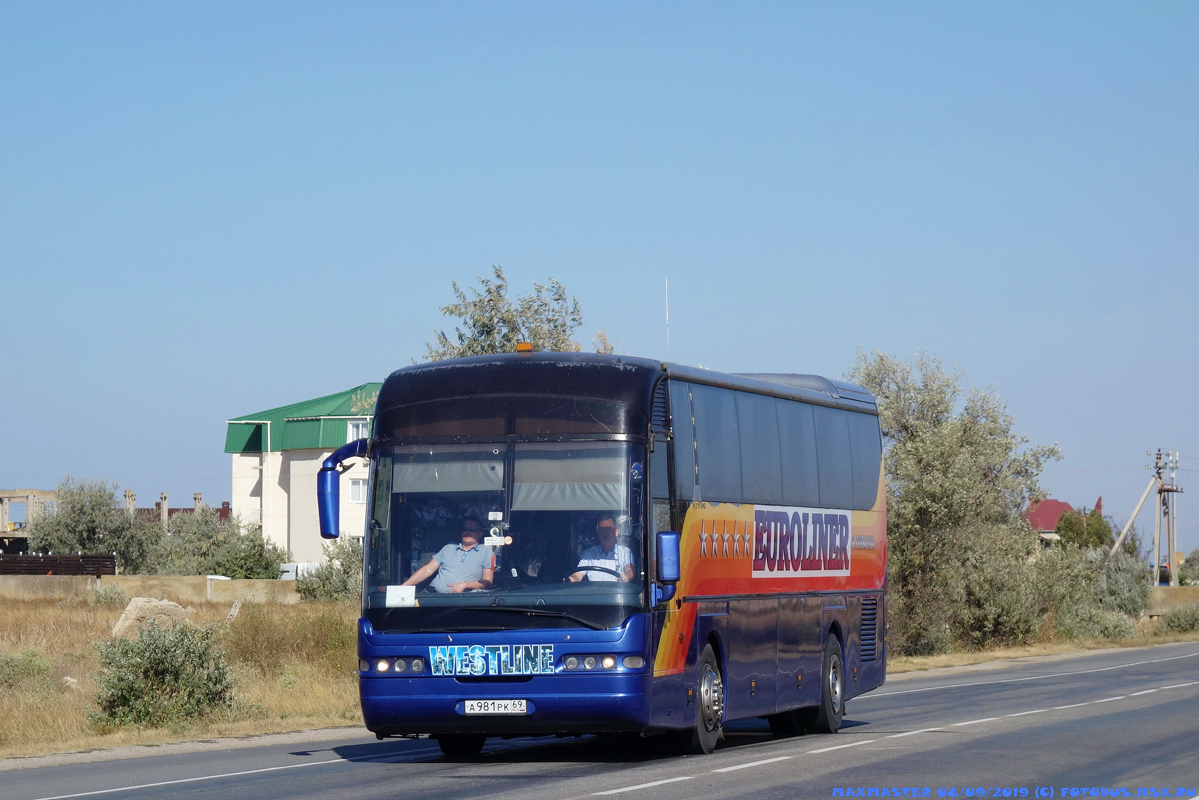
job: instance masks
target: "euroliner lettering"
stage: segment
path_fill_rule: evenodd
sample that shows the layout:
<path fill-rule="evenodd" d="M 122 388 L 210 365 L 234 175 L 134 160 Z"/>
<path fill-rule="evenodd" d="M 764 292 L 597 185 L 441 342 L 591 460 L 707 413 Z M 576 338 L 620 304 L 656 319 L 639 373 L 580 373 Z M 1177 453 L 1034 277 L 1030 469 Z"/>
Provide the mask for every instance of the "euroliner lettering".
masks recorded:
<path fill-rule="evenodd" d="M 850 576 L 851 513 L 847 511 L 764 507 L 755 509 L 755 528 L 753 577 L 780 577 L 795 574 L 806 576 Z"/>

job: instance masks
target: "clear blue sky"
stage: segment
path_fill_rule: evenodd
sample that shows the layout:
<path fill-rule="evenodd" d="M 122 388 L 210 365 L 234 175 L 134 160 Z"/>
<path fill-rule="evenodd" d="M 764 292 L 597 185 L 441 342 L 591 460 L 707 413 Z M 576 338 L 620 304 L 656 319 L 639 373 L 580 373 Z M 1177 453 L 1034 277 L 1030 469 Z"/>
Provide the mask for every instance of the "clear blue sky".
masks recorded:
<path fill-rule="evenodd" d="M 64 473 L 115 480 L 150 505 L 164 489 L 182 506 L 198 490 L 212 503 L 229 498 L 230 463 L 222 451 L 225 419 L 377 380 L 423 353 L 451 287 L 501 262 L 519 291 L 552 275 L 580 298 L 590 333 L 603 326 L 621 351 L 725 370 L 845 373 L 858 347 L 909 355 L 922 347 L 961 369 L 966 382 L 995 388 L 1031 441 L 1060 444 L 1067 457 L 1043 476 L 1054 496 L 1126 518 L 1147 479 L 1145 449 L 1179 448 L 1187 469 L 1199 468 L 1195 367 L 1199 182 L 1199 6 L 1192 3 L 918 4 L 264 4 L 6 4 L 0 7 L 0 257 L 4 374 L 0 403 L 0 488 L 51 488 Z M 1184 548 L 1199 547 L 1199 496 L 1179 504 Z M 665 340 L 663 281 L 670 274 L 670 347 Z M 1178 476 L 1199 495 L 1198 472 Z"/>

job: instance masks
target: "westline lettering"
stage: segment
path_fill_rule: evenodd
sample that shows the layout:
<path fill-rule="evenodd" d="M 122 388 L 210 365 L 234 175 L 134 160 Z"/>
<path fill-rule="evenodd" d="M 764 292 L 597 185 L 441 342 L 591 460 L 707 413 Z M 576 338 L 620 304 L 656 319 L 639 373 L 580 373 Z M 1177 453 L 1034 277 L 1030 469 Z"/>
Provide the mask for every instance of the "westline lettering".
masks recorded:
<path fill-rule="evenodd" d="M 470 645 L 466 646 L 430 646 L 429 653 L 432 676 L 530 675 L 554 673 L 554 645 Z"/>
<path fill-rule="evenodd" d="M 852 530 L 852 514 L 846 510 L 839 510 L 759 506 L 755 510 L 753 562 L 752 576 L 756 578 L 807 576 L 846 576 L 850 574 L 850 562 Z"/>

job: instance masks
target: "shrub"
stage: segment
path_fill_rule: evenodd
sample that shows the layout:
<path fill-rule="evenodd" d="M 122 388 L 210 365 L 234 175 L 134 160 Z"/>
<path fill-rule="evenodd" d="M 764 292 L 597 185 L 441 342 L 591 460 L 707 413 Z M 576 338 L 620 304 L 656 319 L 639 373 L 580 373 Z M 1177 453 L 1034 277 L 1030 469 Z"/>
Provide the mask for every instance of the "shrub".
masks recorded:
<path fill-rule="evenodd" d="M 258 526 L 244 526 L 236 516 L 223 525 L 216 510 L 205 507 L 193 514 L 179 514 L 172 518 L 170 531 L 162 540 L 154 555 L 154 571 L 160 574 L 191 575 L 217 574 L 232 578 L 278 579 L 281 564 L 288 559 L 288 553 L 263 537 Z"/>
<path fill-rule="evenodd" d="M 1078 607 L 1067 609 L 1055 617 L 1054 634 L 1061 638 L 1068 639 L 1078 639 L 1091 638 L 1112 640 L 1134 638 L 1137 634 L 1136 624 L 1125 614 L 1104 609 L 1095 605 L 1084 605 Z"/>
<path fill-rule="evenodd" d="M 1089 551 L 1089 558 L 1101 561 L 1101 566 L 1095 584 L 1095 594 L 1101 606 L 1106 609 L 1137 617 L 1144 612 L 1148 605 L 1150 585 L 1149 574 L 1144 563 L 1122 550 L 1110 556 L 1106 549 Z"/>
<path fill-rule="evenodd" d="M 962 648 L 973 649 L 1023 642 L 1037 632 L 1039 622 L 1033 574 L 1028 559 L 1032 549 L 1031 535 L 1019 526 L 977 523 L 940 532 L 938 536 L 909 542 L 908 564 L 918 561 L 936 568 L 922 568 L 924 580 L 907 582 L 902 591 L 895 591 L 897 582 L 892 583 L 890 614 L 891 643 L 896 652 L 914 655 L 927 655 Z"/>
<path fill-rule="evenodd" d="M 294 606 L 284 609 L 256 604 L 246 604 L 225 634 L 225 650 L 231 662 L 248 666 L 266 675 L 273 675 L 289 662 L 297 659 L 333 671 L 351 669 L 356 662 L 356 632 L 354 624 L 344 608 L 325 606 Z"/>
<path fill-rule="evenodd" d="M 1195 549 L 1188 554 L 1180 570 L 1180 585 L 1194 585 L 1199 584 L 1199 549 Z"/>
<path fill-rule="evenodd" d="M 360 538 L 353 537 L 341 539 L 331 544 L 323 545 L 325 560 L 319 565 L 297 579 L 297 589 L 302 598 L 308 601 L 326 602 L 331 601 L 352 601 L 361 597 L 362 589 L 363 544 Z"/>
<path fill-rule="evenodd" d="M 1158 630 L 1163 632 L 1184 633 L 1192 632 L 1199 629 L 1199 605 L 1193 604 L 1187 604 L 1174 607 L 1164 612 L 1157 622 Z"/>
<path fill-rule="evenodd" d="M 109 639 L 97 645 L 101 671 L 96 678 L 98 689 L 96 700 L 98 711 L 89 713 L 89 720 L 100 726 L 143 725 L 161 726 L 201 717 L 215 710 L 232 707 L 233 701 L 233 682 L 221 652 L 215 645 L 213 628 L 202 629 L 186 624 L 171 628 L 160 625 L 152 619 L 141 631 L 136 641 L 125 638 Z"/>
<path fill-rule="evenodd" d="M 19 685 L 42 680 L 48 677 L 52 669 L 51 662 L 35 648 L 26 648 L 12 654 L 6 654 L 0 653 L 0 688 L 11 689 L 15 688 Z"/>
<path fill-rule="evenodd" d="M 88 595 L 88 605 L 110 608 L 122 608 L 128 603 L 124 590 L 118 585 L 105 585 L 102 581 L 100 586 Z"/>

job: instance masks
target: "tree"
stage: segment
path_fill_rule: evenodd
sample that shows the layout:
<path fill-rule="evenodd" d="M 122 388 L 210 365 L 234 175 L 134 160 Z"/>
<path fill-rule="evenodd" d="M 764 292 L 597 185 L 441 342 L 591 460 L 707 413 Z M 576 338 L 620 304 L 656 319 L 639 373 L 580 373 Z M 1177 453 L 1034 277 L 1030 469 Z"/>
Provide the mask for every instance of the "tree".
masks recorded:
<path fill-rule="evenodd" d="M 868 355 L 860 351 L 848 377 L 871 391 L 877 400 L 884 443 L 884 467 L 886 476 L 892 624 L 900 638 L 900 651 L 929 652 L 946 649 L 955 642 L 975 645 L 1027 635 L 1030 616 L 1024 590 L 1016 579 L 1035 544 L 1021 513 L 1032 499 L 1043 497 L 1038 478 L 1045 462 L 1061 457 L 1056 446 L 1029 446 L 1026 438 L 1013 432 L 1014 421 L 1000 397 L 973 387 L 963 395 L 959 374 L 947 371 L 938 359 L 920 351 L 909 363 L 878 351 Z"/>
<path fill-rule="evenodd" d="M 426 344 L 429 361 L 468 356 L 514 352 L 518 342 L 529 342 L 534 350 L 557 352 L 580 352 L 581 346 L 570 337 L 584 323 L 578 298 L 568 296 L 563 284 L 551 278 L 548 286 L 535 283 L 533 293 L 511 300 L 508 296 L 508 283 L 500 265 L 493 265 L 494 281 L 478 275 L 479 288 L 472 288 L 469 297 L 455 281 L 451 284 L 457 301 L 439 309 L 443 314 L 460 318 L 461 322 L 455 326 L 453 338 L 444 331 L 436 331 L 435 341 Z M 604 331 L 599 331 L 594 342 L 597 352 L 610 353 L 612 349 Z"/>
<path fill-rule="evenodd" d="M 919 351 L 911 362 L 903 362 L 886 353 L 876 352 L 868 356 L 860 351 L 849 377 L 872 392 L 878 403 L 884 444 L 889 496 L 889 523 L 901 536 L 977 522 L 1017 524 L 1030 500 L 1043 497 L 1038 478 L 1045 462 L 1061 458 L 1057 445 L 1026 447 L 1028 440 L 1012 431 L 1014 421 L 999 396 L 971 387 L 959 411 L 954 410 L 962 394 L 959 375 L 946 371 L 938 359 Z"/>
<path fill-rule="evenodd" d="M 114 553 L 122 570 L 128 574 L 144 571 L 163 533 L 158 523 L 130 515 L 118 504 L 116 483 L 110 486 L 103 480 L 79 480 L 67 475 L 57 486 L 56 509 L 32 520 L 28 526 L 29 545 L 32 550 L 40 552 L 103 554 Z"/>
<path fill-rule="evenodd" d="M 1115 542 L 1111 525 L 1096 508 L 1087 513 L 1076 511 L 1063 513 L 1055 527 L 1055 531 L 1061 538 L 1062 542 L 1085 548 L 1092 547 L 1110 547 Z"/>
<path fill-rule="evenodd" d="M 206 506 L 191 514 L 179 514 L 170 519 L 170 529 L 154 553 L 153 568 L 157 574 L 186 575 L 219 574 L 230 578 L 271 579 L 278 578 L 281 565 L 288 559 L 288 552 L 263 537 L 258 525 L 244 528 L 236 516 L 223 524 L 217 512 Z"/>

